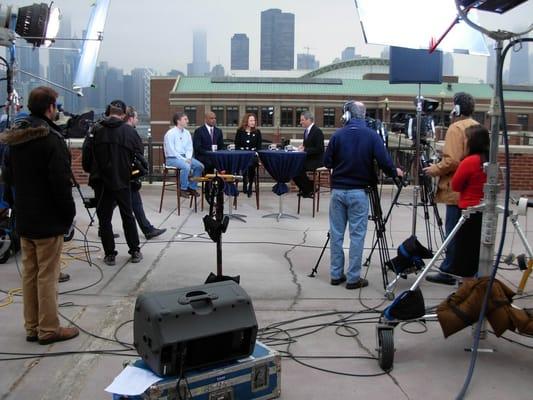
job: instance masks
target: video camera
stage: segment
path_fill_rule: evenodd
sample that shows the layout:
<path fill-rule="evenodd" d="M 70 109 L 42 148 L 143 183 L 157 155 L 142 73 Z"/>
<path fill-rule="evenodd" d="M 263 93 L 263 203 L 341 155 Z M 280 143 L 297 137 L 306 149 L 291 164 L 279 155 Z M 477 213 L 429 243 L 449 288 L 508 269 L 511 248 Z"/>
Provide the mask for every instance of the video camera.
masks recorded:
<path fill-rule="evenodd" d="M 93 110 L 79 115 L 73 115 L 68 121 L 66 125 L 65 131 L 65 137 L 70 138 L 84 138 L 94 124 L 94 118 L 95 114 Z"/>
<path fill-rule="evenodd" d="M 423 115 L 426 114 L 430 114 L 437 110 L 440 104 L 438 100 L 431 99 L 427 99 L 421 96 L 414 99 L 415 106 L 419 107 L 419 100 L 422 113 L 420 127 L 420 138 L 424 139 L 428 137 L 433 137 L 435 134 L 435 123 L 432 115 Z M 412 117 L 405 121 L 405 132 L 407 137 L 415 142 L 417 135 L 417 122 L 416 118 Z"/>
<path fill-rule="evenodd" d="M 374 119 L 368 116 L 365 119 L 366 126 L 371 129 L 375 131 L 378 135 L 380 135 L 384 143 L 385 147 L 388 147 L 388 132 L 385 126 L 385 125 L 382 121 L 378 119 Z"/>

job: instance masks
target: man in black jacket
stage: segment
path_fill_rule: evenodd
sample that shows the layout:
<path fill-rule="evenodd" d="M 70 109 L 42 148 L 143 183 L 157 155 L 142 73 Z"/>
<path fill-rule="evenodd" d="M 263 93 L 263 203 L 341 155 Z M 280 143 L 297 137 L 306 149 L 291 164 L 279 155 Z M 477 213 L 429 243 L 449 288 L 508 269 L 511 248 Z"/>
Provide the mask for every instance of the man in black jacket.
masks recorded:
<path fill-rule="evenodd" d="M 111 221 L 115 204 L 119 206 L 126 241 L 128 245 L 132 263 L 138 263 L 143 259 L 139 247 L 139 239 L 135 220 L 132 209 L 131 191 L 130 184 L 134 154 L 143 154 L 143 149 L 135 138 L 137 134 L 133 128 L 125 122 L 126 104 L 120 100 L 112 101 L 106 111 L 106 118 L 96 123 L 91 133 L 86 139 L 83 146 L 82 163 L 84 170 L 90 174 L 89 183 L 94 189 L 97 205 L 96 211 L 99 222 L 99 231 L 105 255 L 104 262 L 108 265 L 115 265 L 117 255 Z"/>
<path fill-rule="evenodd" d="M 46 87 L 38 87 L 30 92 L 28 105 L 31 115 L 18 121 L 13 129 L 0 135 L 0 142 L 10 145 L 4 161 L 3 177 L 6 184 L 5 191 L 6 199 L 12 206 L 17 216 L 16 229 L 21 241 L 22 261 L 23 267 L 22 274 L 23 308 L 27 341 L 33 342 L 37 341 L 43 345 L 76 337 L 80 333 L 76 327 L 66 328 L 59 325 L 57 298 L 57 287 L 60 270 L 60 260 L 64 236 L 72 224 L 75 214 L 75 207 L 72 192 L 70 157 L 59 127 L 52 122 L 57 114 L 56 100 L 58 95 L 53 89 Z"/>
<path fill-rule="evenodd" d="M 313 184 L 307 175 L 307 171 L 313 171 L 318 168 L 323 166 L 324 144 L 324 136 L 322 131 L 314 122 L 314 117 L 312 113 L 308 111 L 301 113 L 300 122 L 304 130 L 304 138 L 303 143 L 299 148 L 300 151 L 306 151 L 306 157 L 304 167 L 304 169 L 301 174 L 293 178 L 294 183 L 298 186 L 299 190 L 298 195 L 306 198 L 310 198 L 314 196 Z"/>
<path fill-rule="evenodd" d="M 214 163 L 207 153 L 218 150 L 223 150 L 224 143 L 222 130 L 216 126 L 216 115 L 210 111 L 205 114 L 205 124 L 197 128 L 194 133 L 193 138 L 194 157 L 204 165 L 204 171 L 211 174 L 214 170 Z"/>
<path fill-rule="evenodd" d="M 156 237 L 166 232 L 166 229 L 159 229 L 153 226 L 146 217 L 140 192 L 142 184 L 140 179 L 141 171 L 137 172 L 132 176 L 131 183 L 132 207 L 134 215 L 141 230 L 148 240 Z M 137 146 L 142 149 L 143 145 L 140 137 L 135 129 L 138 121 L 138 113 L 131 105 L 126 108 L 125 122 L 133 128 L 136 134 L 134 139 L 137 141 Z M 138 160 L 142 165 L 142 169 L 148 170 L 148 164 L 145 158 L 139 154 Z"/>

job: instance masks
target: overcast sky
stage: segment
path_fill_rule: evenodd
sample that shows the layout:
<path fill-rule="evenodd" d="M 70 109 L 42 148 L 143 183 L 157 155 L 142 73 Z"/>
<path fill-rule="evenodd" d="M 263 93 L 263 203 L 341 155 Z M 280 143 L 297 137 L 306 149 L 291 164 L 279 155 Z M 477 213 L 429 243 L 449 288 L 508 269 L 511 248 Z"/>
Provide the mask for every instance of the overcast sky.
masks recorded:
<path fill-rule="evenodd" d="M 332 62 L 346 46 L 356 46 L 356 53 L 368 56 L 379 56 L 383 46 L 365 44 L 361 30 L 358 14 L 353 0 L 187 0 L 111 0 L 99 60 L 104 61 L 127 72 L 136 67 L 150 67 L 163 74 L 174 68 L 186 72 L 188 63 L 192 61 L 192 30 L 203 29 L 207 32 L 207 52 L 211 67 L 220 62 L 228 72 L 230 65 L 230 40 L 234 33 L 246 33 L 250 39 L 250 69 L 259 70 L 260 32 L 260 12 L 270 8 L 279 8 L 283 11 L 295 13 L 295 53 L 304 53 L 308 46 L 310 54 L 315 54 L 322 67 Z M 529 1 L 503 16 L 490 13 L 482 13 L 483 22 L 490 28 L 511 29 L 518 25 L 524 27 L 533 20 L 533 0 Z M 64 16 L 70 18 L 74 34 L 80 36 L 88 21 L 92 0 L 55 0 L 55 4 L 61 8 Z M 457 56 L 455 60 L 456 74 L 485 78 L 485 58 L 476 56 Z M 406 26 L 416 24 L 416 17 L 408 21 L 399 18 L 395 26 L 383 29 L 401 30 Z M 28 5 L 32 1 L 7 1 L 10 5 Z M 407 9 L 410 0 L 402 0 Z M 424 0 L 441 2 L 454 0 Z M 387 0 L 395 3 L 400 0 Z M 428 18 L 440 18 L 436 15 Z"/>

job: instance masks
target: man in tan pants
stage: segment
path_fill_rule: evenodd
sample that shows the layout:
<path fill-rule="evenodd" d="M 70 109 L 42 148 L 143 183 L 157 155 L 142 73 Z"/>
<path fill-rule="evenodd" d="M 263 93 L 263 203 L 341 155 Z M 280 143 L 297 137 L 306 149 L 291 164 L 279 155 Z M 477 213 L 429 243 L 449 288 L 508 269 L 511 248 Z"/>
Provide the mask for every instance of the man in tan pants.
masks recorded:
<path fill-rule="evenodd" d="M 29 95 L 28 105 L 31 115 L 18 121 L 14 128 L 0 135 L 0 142 L 8 144 L 9 149 L 5 157 L 5 166 L 3 171 L 6 199 L 16 212 L 16 228 L 21 240 L 23 270 L 22 275 L 23 304 L 26 335 L 26 340 L 44 345 L 73 338 L 79 334 L 78 328 L 61 327 L 58 319 L 57 290 L 60 271 L 60 260 L 64 235 L 70 229 L 75 213 L 75 205 L 73 201 L 69 153 L 59 128 L 53 121 L 57 113 L 56 99 L 58 95 L 53 89 L 46 87 L 37 87 Z"/>

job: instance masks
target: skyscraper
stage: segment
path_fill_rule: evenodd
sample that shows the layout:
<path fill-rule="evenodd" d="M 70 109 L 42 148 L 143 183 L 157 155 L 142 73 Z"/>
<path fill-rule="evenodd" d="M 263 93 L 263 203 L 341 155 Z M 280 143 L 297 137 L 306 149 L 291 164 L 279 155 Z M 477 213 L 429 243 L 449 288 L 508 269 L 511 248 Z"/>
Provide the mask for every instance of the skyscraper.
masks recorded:
<path fill-rule="evenodd" d="M 527 85 L 529 81 L 530 68 L 529 47 L 527 43 L 522 44 L 522 48 L 517 51 L 511 51 L 510 63 L 509 72 L 509 78 L 508 83 L 515 85 Z"/>
<path fill-rule="evenodd" d="M 207 48 L 206 31 L 193 31 L 193 58 L 192 63 L 187 64 L 187 76 L 203 76 L 209 74 L 210 70 L 210 64 L 207 60 Z"/>
<path fill-rule="evenodd" d="M 291 13 L 284 13 L 279 9 L 271 9 L 261 12 L 261 43 L 260 66 L 260 70 L 290 70 L 294 69 L 294 38 L 295 16 Z"/>
<path fill-rule="evenodd" d="M 443 75 L 447 76 L 451 76 L 453 75 L 454 67 L 454 62 L 452 53 L 446 52 L 444 53 L 443 54 Z"/>
<path fill-rule="evenodd" d="M 297 69 L 300 70 L 313 70 L 319 68 L 319 64 L 318 60 L 315 59 L 315 55 L 306 53 L 299 53 L 301 54 L 297 54 Z"/>
<path fill-rule="evenodd" d="M 133 97 L 132 101 L 133 105 L 137 110 L 140 115 L 146 115 L 150 113 L 150 77 L 154 75 L 154 71 L 148 68 L 136 68 L 131 71 L 132 81 L 132 93 Z"/>
<path fill-rule="evenodd" d="M 235 33 L 231 40 L 231 70 L 249 70 L 249 39 L 247 35 L 243 33 Z"/>
<path fill-rule="evenodd" d="M 355 47 L 347 47 L 342 51 L 341 56 L 341 61 L 346 61 L 351 60 L 356 58 Z"/>

